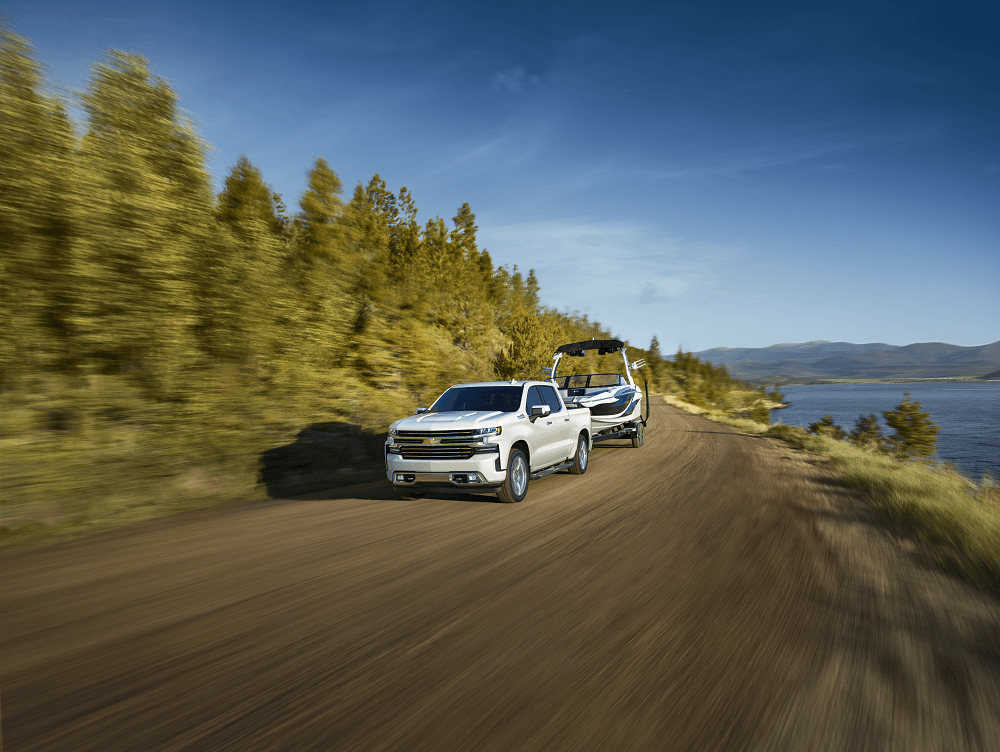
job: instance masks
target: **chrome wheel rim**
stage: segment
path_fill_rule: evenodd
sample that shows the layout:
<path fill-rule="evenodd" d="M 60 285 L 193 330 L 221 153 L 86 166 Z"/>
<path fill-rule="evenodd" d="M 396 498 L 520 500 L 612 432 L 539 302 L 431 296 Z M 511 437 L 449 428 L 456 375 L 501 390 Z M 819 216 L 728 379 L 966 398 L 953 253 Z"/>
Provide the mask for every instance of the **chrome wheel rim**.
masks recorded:
<path fill-rule="evenodd" d="M 579 441 L 578 454 L 579 452 L 579 466 L 581 470 L 586 468 L 588 460 L 587 442 L 582 436 Z"/>
<path fill-rule="evenodd" d="M 527 475 L 526 464 L 523 456 L 520 455 L 515 458 L 511 471 L 511 486 L 515 496 L 521 496 L 525 492 L 527 484 Z"/>

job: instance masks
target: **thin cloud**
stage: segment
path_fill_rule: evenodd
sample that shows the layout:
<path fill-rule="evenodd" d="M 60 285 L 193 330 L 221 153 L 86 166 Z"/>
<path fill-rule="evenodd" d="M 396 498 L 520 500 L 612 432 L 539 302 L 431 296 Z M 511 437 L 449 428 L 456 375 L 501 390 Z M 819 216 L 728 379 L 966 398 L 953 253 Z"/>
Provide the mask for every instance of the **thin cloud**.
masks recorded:
<path fill-rule="evenodd" d="M 763 170 L 769 170 L 812 161 L 841 157 L 879 147 L 905 145 L 925 141 L 936 136 L 940 129 L 932 125 L 898 132 L 868 134 L 822 133 L 776 134 L 767 142 L 718 154 L 707 154 L 688 165 L 667 166 L 659 169 L 643 171 L 647 177 L 658 180 L 665 180 L 719 176 L 730 177 Z M 842 170 L 844 165 L 834 162 L 832 170 Z M 830 165 L 819 169 L 831 169 Z"/>
<path fill-rule="evenodd" d="M 682 297 L 691 285 L 691 281 L 678 277 L 662 277 L 657 279 L 647 281 L 642 284 L 637 302 L 641 305 L 645 305 L 662 302 Z"/>
<path fill-rule="evenodd" d="M 536 153 L 538 149 L 536 137 L 531 133 L 512 132 L 505 133 L 487 141 L 477 144 L 466 145 L 448 154 L 441 155 L 440 164 L 427 170 L 421 177 L 428 179 L 434 179 L 460 170 L 465 174 L 497 169 L 498 164 L 509 165 L 518 165 Z"/>
<path fill-rule="evenodd" d="M 614 309 L 626 305 L 651 305 L 682 297 L 714 285 L 716 270 L 744 252 L 742 246 L 691 241 L 665 236 L 653 226 L 620 222 L 598 222 L 583 220 L 561 219 L 505 225 L 490 225 L 485 221 L 481 222 L 480 240 L 499 259 L 509 259 L 523 268 L 535 268 L 547 300 L 560 308 L 581 309 L 591 307 L 599 319 L 602 309 Z"/>
<path fill-rule="evenodd" d="M 495 91 L 515 94 L 539 87 L 542 80 L 536 75 L 528 74 L 523 67 L 518 66 L 507 70 L 498 72 L 493 76 L 492 85 Z"/>
<path fill-rule="evenodd" d="M 485 158 L 496 154 L 509 145 L 509 137 L 501 136 L 467 149 L 444 164 L 429 173 L 431 176 L 450 172 L 461 167 L 465 167 L 472 163 L 479 163 Z"/>

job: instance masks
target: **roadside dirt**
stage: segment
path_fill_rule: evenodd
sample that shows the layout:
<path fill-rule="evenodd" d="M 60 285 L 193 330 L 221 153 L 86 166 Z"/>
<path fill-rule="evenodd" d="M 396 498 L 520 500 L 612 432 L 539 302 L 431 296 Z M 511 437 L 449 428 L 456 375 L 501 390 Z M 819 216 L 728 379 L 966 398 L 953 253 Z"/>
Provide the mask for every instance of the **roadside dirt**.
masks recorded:
<path fill-rule="evenodd" d="M 640 450 L 618 441 L 596 448 L 586 476 L 557 474 L 533 483 L 524 503 L 504 506 L 484 496 L 400 502 L 381 481 L 318 496 L 190 513 L 56 546 L 0 554 L 0 679 L 4 750 L 566 750 L 1000 750 L 1000 602 L 918 562 L 893 542 L 833 472 L 768 439 L 750 437 L 668 406 L 658 404 Z"/>

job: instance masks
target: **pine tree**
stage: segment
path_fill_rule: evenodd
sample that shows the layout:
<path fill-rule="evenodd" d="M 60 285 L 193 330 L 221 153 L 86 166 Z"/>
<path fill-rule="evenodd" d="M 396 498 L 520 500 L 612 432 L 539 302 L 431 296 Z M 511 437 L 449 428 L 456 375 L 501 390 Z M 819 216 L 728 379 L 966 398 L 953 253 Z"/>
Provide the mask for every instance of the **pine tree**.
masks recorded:
<path fill-rule="evenodd" d="M 376 173 L 365 187 L 358 183 L 349 206 L 349 210 L 355 238 L 355 253 L 358 265 L 356 278 L 357 283 L 352 295 L 357 299 L 359 311 L 355 326 L 356 331 L 363 330 L 368 317 L 388 294 L 391 272 L 390 232 L 398 219 L 398 210 L 395 197 L 387 188 L 384 180 Z"/>
<path fill-rule="evenodd" d="M 429 314 L 434 300 L 433 271 L 416 224 L 417 206 L 408 191 L 401 190 L 398 199 L 378 174 L 365 185 L 358 184 L 347 210 L 354 234 L 355 284 L 350 293 L 355 314 L 351 330 L 352 366 L 365 383 L 380 393 L 409 391 L 416 395 L 424 395 L 435 390 L 444 373 L 456 373 L 455 354 L 451 349 L 448 335 L 436 328 Z M 429 373 L 429 364 L 438 364 L 433 373 Z"/>
<path fill-rule="evenodd" d="M 396 214 L 394 220 L 389 227 L 389 246 L 392 263 L 399 275 L 405 275 L 412 265 L 421 245 L 421 228 L 416 218 L 418 211 L 412 195 L 404 185 L 400 190 L 395 202 Z"/>
<path fill-rule="evenodd" d="M 463 203 L 453 220 L 454 228 L 450 233 L 449 239 L 458 254 L 467 261 L 473 261 L 477 259 L 478 250 L 476 240 L 476 235 L 478 228 L 475 222 L 475 216 L 468 203 Z"/>
<path fill-rule="evenodd" d="M 524 291 L 524 303 L 527 310 L 534 312 L 538 311 L 540 304 L 540 299 L 539 295 L 540 285 L 535 274 L 534 269 L 530 269 L 525 280 Z"/>
<path fill-rule="evenodd" d="M 921 458 L 928 457 L 934 453 L 940 427 L 931 421 L 930 414 L 921 410 L 921 402 L 910 400 L 910 393 L 904 390 L 904 398 L 895 410 L 886 411 L 882 413 L 889 427 L 894 430 L 894 434 L 888 438 L 887 444 L 899 456 Z"/>
<path fill-rule="evenodd" d="M 78 174 L 74 161 L 75 138 L 61 103 L 42 92 L 41 70 L 27 41 L 0 26 L 0 240 L 0 283 L 4 287 L 0 302 L 0 380 L 12 384 L 18 373 L 31 369 L 66 369 L 77 357 L 73 341 L 76 307 L 74 292 L 80 267 L 79 242 L 81 205 Z"/>
<path fill-rule="evenodd" d="M 478 250 L 475 217 L 466 203 L 459 210 L 454 219 L 454 229 L 449 230 L 443 218 L 437 217 L 425 223 L 423 237 L 410 268 L 413 281 L 419 281 L 420 289 L 419 301 L 412 304 L 426 322 L 447 332 L 468 379 L 491 377 L 493 358 L 502 345 L 502 338 L 498 330 L 498 301 L 503 295 L 487 252 Z"/>
<path fill-rule="evenodd" d="M 80 147 L 88 200 L 87 237 L 87 269 L 90 277 L 82 298 L 84 338 L 89 355 L 123 373 L 133 373 L 161 394 L 171 391 L 175 379 L 198 358 L 195 345 L 197 261 L 207 245 L 212 228 L 208 210 L 210 191 L 201 143 L 188 124 L 178 117 L 175 95 L 166 82 L 150 74 L 145 58 L 112 50 L 105 62 L 95 65 L 88 90 L 82 97 L 90 127 Z"/>
<path fill-rule="evenodd" d="M 453 219 L 454 229 L 449 233 L 447 254 L 458 273 L 456 278 L 465 280 L 464 284 L 458 285 L 449 279 L 440 291 L 445 294 L 446 304 L 451 314 L 447 327 L 453 332 L 455 345 L 470 353 L 474 360 L 484 361 L 489 358 L 487 343 L 488 335 L 493 323 L 493 314 L 491 296 L 491 275 L 484 275 L 483 259 L 477 245 L 475 216 L 468 204 L 464 202 Z"/>
<path fill-rule="evenodd" d="M 308 175 L 308 186 L 300 202 L 301 209 L 295 221 L 296 232 L 291 258 L 293 262 L 298 304 L 292 314 L 298 335 L 303 343 L 300 356 L 307 362 L 322 367 L 329 367 L 344 349 L 344 343 L 357 314 L 350 292 L 356 284 L 356 265 L 351 254 L 354 246 L 351 222 L 340 196 L 342 184 L 338 176 L 324 159 L 318 157 Z"/>
<path fill-rule="evenodd" d="M 284 222 L 279 215 L 278 206 L 281 199 L 263 179 L 260 172 L 250 161 L 245 154 L 241 154 L 226 180 L 225 189 L 219 194 L 215 211 L 216 218 L 237 230 L 244 226 L 249 226 L 251 218 L 258 220 L 267 231 L 279 237 L 283 234 Z"/>
<path fill-rule="evenodd" d="M 648 358 L 651 363 L 655 362 L 657 364 L 663 359 L 659 341 L 655 334 L 652 338 L 648 352 Z"/>
<path fill-rule="evenodd" d="M 281 229 L 274 211 L 273 192 L 263 180 L 261 173 L 245 156 L 241 156 L 226 179 L 217 199 L 215 215 L 219 225 L 220 246 L 215 273 L 205 280 L 210 284 L 205 295 L 211 307 L 211 316 L 208 326 L 208 338 L 212 352 L 225 360 L 262 368 L 271 374 L 281 360 L 277 355 L 287 348 L 290 339 L 287 324 L 289 317 L 289 278 Z"/>
<path fill-rule="evenodd" d="M 509 319 L 503 332 L 510 340 L 510 345 L 499 353 L 495 362 L 495 369 L 498 377 L 502 379 L 520 378 L 519 379 L 536 377 L 551 355 L 549 343 L 536 316 L 526 310 L 522 310 Z"/>
<path fill-rule="evenodd" d="M 830 414 L 826 414 L 818 421 L 809 425 L 808 429 L 810 433 L 825 435 L 838 440 L 844 440 L 848 435 L 843 431 L 842 427 L 834 423 L 834 419 Z"/>
<path fill-rule="evenodd" d="M 336 264 L 342 261 L 347 245 L 345 236 L 346 229 L 342 221 L 345 207 L 341 198 L 342 184 L 338 175 L 322 157 L 317 159 L 308 174 L 308 186 L 301 199 L 298 220 L 300 231 L 297 237 L 296 254 L 299 262 L 307 267 L 312 267 L 321 259 Z"/>
<path fill-rule="evenodd" d="M 682 346 L 678 346 L 678 349 L 674 357 L 674 364 L 678 371 L 687 371 L 687 356 L 683 350 Z"/>
<path fill-rule="evenodd" d="M 854 427 L 849 433 L 850 442 L 858 447 L 882 450 L 885 446 L 885 437 L 878 422 L 876 415 L 873 413 L 867 416 L 863 414 L 859 415 Z"/>

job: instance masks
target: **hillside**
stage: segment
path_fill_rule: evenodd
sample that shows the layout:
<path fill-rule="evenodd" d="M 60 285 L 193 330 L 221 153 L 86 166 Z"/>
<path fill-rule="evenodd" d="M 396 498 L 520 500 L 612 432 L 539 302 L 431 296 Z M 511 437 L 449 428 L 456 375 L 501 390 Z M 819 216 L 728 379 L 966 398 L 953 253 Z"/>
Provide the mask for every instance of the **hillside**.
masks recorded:
<path fill-rule="evenodd" d="M 717 365 L 728 365 L 745 362 L 778 363 L 785 361 L 807 363 L 823 358 L 836 357 L 850 357 L 864 354 L 874 350 L 892 350 L 899 346 L 879 343 L 858 344 L 819 340 L 803 343 L 788 343 L 778 344 L 763 348 L 741 348 L 719 347 L 694 353 L 699 359 L 708 360 Z"/>
<path fill-rule="evenodd" d="M 727 366 L 733 376 L 751 381 L 778 381 L 784 383 L 801 380 L 866 379 L 876 380 L 889 379 L 980 378 L 1000 367 L 1000 341 L 985 345 L 967 347 L 935 342 L 898 346 L 881 343 L 857 344 L 842 342 L 814 341 L 805 343 L 775 345 L 763 348 L 716 348 L 694 353 L 700 359 Z"/>

